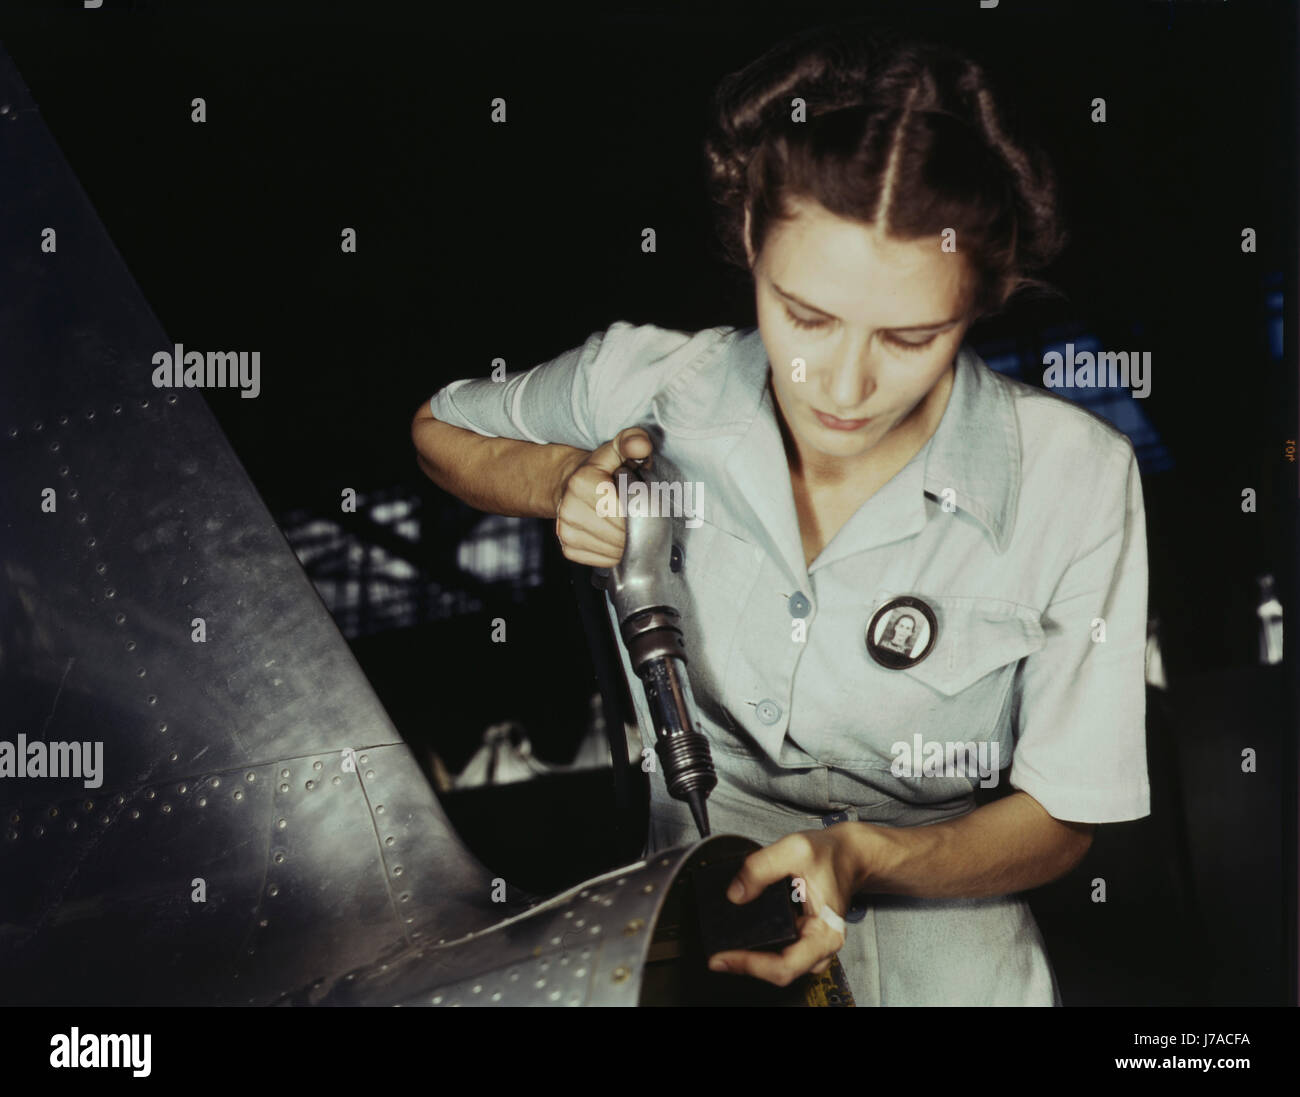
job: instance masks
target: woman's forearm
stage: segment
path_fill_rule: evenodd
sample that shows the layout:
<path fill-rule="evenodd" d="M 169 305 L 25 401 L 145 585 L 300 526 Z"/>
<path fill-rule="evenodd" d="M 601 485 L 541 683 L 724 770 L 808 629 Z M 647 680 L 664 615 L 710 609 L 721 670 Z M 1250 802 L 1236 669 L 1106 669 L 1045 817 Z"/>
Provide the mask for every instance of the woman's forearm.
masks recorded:
<path fill-rule="evenodd" d="M 1032 796 L 1020 791 L 951 821 L 907 828 L 896 828 L 864 823 L 842 824 L 856 829 L 860 876 L 856 891 L 888 893 L 930 898 L 985 897 L 1009 894 L 1040 886 L 1064 875 L 1080 861 L 1091 845 L 1093 824 L 1064 822 L 1053 818 Z"/>
<path fill-rule="evenodd" d="M 565 481 L 589 454 L 584 450 L 560 444 L 540 444 L 504 438 L 491 438 L 434 419 L 425 406 L 412 423 L 412 436 L 420 467 L 435 484 L 474 507 L 490 513 L 524 517 L 554 518 Z"/>

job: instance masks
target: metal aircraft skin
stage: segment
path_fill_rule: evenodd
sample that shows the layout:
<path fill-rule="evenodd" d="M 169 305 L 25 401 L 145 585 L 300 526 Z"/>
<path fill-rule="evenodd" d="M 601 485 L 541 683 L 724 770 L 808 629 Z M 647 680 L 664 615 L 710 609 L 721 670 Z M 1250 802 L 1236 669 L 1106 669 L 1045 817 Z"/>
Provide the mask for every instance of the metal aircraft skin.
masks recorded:
<path fill-rule="evenodd" d="M 707 974 L 700 954 L 678 963 L 693 932 L 693 869 L 758 848 L 752 840 L 724 834 L 620 868 L 545 900 L 506 884 L 467 851 L 198 390 L 155 382 L 156 353 L 180 354 L 150 309 L 54 141 L 8 55 L 0 48 L 0 729 L 0 1005 L 628 1005 L 693 1001 L 798 1002 L 781 989 Z M 809 1002 L 849 1004 L 847 989 L 824 983 Z"/>

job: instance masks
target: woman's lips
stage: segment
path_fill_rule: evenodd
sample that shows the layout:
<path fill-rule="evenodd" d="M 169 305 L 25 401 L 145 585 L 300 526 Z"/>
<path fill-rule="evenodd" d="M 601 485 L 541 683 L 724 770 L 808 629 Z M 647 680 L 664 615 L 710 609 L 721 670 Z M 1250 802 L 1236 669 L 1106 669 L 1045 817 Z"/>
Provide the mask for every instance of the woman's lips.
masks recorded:
<path fill-rule="evenodd" d="M 846 420 L 835 417 L 814 409 L 814 413 L 822 424 L 832 430 L 850 431 L 857 430 L 870 423 L 870 419 L 862 419 Z"/>

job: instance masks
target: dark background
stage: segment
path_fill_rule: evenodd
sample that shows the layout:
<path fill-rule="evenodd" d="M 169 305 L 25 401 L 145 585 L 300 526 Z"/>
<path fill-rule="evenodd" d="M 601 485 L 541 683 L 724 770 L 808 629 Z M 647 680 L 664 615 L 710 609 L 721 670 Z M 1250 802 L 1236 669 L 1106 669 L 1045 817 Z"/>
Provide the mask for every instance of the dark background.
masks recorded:
<path fill-rule="evenodd" d="M 527 725 L 539 757 L 564 762 L 576 747 L 595 682 L 567 568 L 543 529 L 512 529 L 533 570 L 486 581 L 459 567 L 457 553 L 482 517 L 428 485 L 417 470 L 408 428 L 417 404 L 450 379 L 485 374 L 496 356 L 516 371 L 550 358 L 618 319 L 684 329 L 754 322 L 749 296 L 713 258 L 699 149 L 712 85 L 785 35 L 863 6 L 802 3 L 779 15 L 752 4 L 626 5 L 435 19 L 389 4 L 107 3 L 96 13 L 74 4 L 5 5 L 0 34 L 97 211 L 171 338 L 193 348 L 261 350 L 262 395 L 246 401 L 234 390 L 204 393 L 254 481 L 287 530 L 313 514 L 337 523 L 342 539 L 405 561 L 410 611 L 376 625 L 350 604 L 339 622 L 403 734 L 458 769 L 489 722 L 513 716 Z M 901 27 L 963 45 L 987 63 L 1025 127 L 1047 148 L 1061 177 L 1072 244 L 1049 276 L 1065 299 L 1022 303 L 967 337 L 981 353 L 1021 362 L 1023 380 L 1040 384 L 1042 347 L 1069 338 L 1153 353 L 1152 394 L 1140 402 L 1153 613 L 1159 617 L 1170 690 L 1151 694 L 1152 819 L 1103 828 L 1084 866 L 1033 897 L 1069 1001 L 1276 1002 L 1293 995 L 1294 757 L 1293 666 L 1257 667 L 1256 576 L 1271 572 L 1293 614 L 1296 474 L 1283 446 L 1296 435 L 1295 348 L 1276 349 L 1278 324 L 1295 333 L 1295 9 L 1288 3 L 1010 3 L 987 12 L 970 2 L 871 4 Z M 550 815 L 556 827 L 590 825 L 585 806 L 608 792 L 603 783 L 565 792 L 546 780 L 509 810 L 466 806 L 457 821 L 494 863 L 525 857 L 548 886 L 596 871 L 621 853 L 595 844 L 567 859 L 554 854 L 554 835 L 498 821 Z M 348 486 L 371 500 L 403 500 L 418 527 L 404 533 L 371 511 L 339 517 L 339 491 Z M 346 552 L 318 574 L 327 603 L 346 575 Z M 514 644 L 490 645 L 488 621 L 508 611 Z M 1104 873 L 1111 893 L 1104 911 L 1087 901 L 1088 881 Z M 1260 773 L 1243 778 L 1238 759 L 1245 745 L 1260 750 Z M 491 99 L 507 99 L 509 124 L 489 123 Z M 339 252 L 342 227 L 358 230 L 357 254 Z M 190 122 L 192 97 L 207 99 L 207 124 Z M 645 225 L 657 229 L 658 253 L 639 250 Z M 1239 249 L 1244 226 L 1257 230 L 1256 254 Z M 1107 100 L 1107 123 L 1089 121 L 1096 96 Z M 1241 513 L 1244 487 L 1257 490 L 1257 512 Z M 314 579 L 312 556 L 290 536 Z"/>

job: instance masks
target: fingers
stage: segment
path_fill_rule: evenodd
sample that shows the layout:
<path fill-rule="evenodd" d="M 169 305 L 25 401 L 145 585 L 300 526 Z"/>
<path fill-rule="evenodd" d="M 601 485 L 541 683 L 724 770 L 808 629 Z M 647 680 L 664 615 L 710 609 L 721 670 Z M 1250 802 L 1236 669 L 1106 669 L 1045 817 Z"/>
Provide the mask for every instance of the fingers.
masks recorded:
<path fill-rule="evenodd" d="M 634 427 L 623 430 L 612 440 L 593 452 L 587 466 L 595 468 L 610 476 L 628 459 L 639 459 L 649 456 L 652 451 L 652 446 L 648 433 L 643 429 Z"/>
<path fill-rule="evenodd" d="M 810 844 L 801 834 L 795 833 L 752 853 L 746 858 L 736 876 L 728 887 L 727 896 L 731 901 L 741 903 L 749 902 L 763 892 L 771 884 L 787 876 L 800 876 L 812 852 Z"/>
<path fill-rule="evenodd" d="M 819 919 L 809 916 L 803 921 L 801 938 L 779 954 L 744 950 L 734 950 L 718 953 L 709 959 L 710 970 L 750 975 L 778 986 L 787 986 L 806 972 L 827 970 L 833 956 L 844 943 L 843 936 L 831 930 Z"/>

